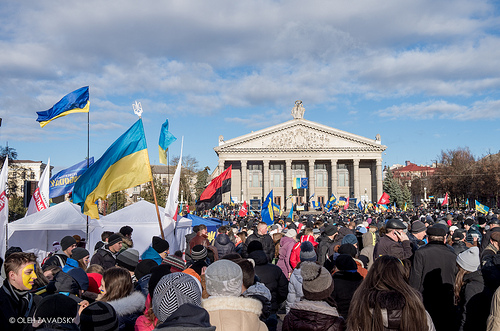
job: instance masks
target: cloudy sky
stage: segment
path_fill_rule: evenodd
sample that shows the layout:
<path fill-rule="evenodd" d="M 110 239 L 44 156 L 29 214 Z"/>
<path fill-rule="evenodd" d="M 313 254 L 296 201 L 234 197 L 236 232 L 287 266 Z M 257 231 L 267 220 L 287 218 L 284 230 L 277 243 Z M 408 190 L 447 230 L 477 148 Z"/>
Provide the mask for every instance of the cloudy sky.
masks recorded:
<path fill-rule="evenodd" d="M 83 86 L 90 86 L 90 155 L 99 158 L 109 145 L 136 121 L 131 105 L 136 100 L 141 102 L 151 162 L 158 164 L 157 145 L 161 123 L 169 119 L 171 132 L 179 138 L 184 135 L 184 153 L 198 158 L 200 167 L 218 165 L 214 149 L 221 134 L 226 140 L 291 119 L 290 111 L 297 99 L 303 100 L 306 119 L 374 139 L 378 133 L 387 149 L 383 164 L 390 165 L 410 160 L 418 164 L 430 164 L 444 150 L 468 146 L 477 157 L 499 152 L 500 94 L 500 6 L 492 0 L 356 1 L 185 1 L 32 1 L 2 0 L 0 4 L 0 117 L 4 118 L 0 132 L 0 145 L 17 149 L 19 159 L 42 160 L 60 168 L 79 162 L 87 155 L 87 114 L 76 114 L 57 119 L 42 129 L 36 121 L 36 111 L 46 110 L 68 93 Z M 170 147 L 174 156 L 180 153 L 180 139 Z"/>

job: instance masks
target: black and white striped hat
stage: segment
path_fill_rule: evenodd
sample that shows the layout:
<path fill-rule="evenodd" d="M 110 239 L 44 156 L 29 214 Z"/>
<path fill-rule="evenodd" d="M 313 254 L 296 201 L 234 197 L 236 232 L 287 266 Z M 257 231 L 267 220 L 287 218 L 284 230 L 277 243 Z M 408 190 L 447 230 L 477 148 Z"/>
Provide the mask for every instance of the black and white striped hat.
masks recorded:
<path fill-rule="evenodd" d="M 196 279 L 188 274 L 178 272 L 163 276 L 154 290 L 153 301 L 152 305 L 154 314 L 158 318 L 159 322 L 163 322 L 182 305 L 186 303 L 191 303 L 201 307 L 201 291 Z"/>

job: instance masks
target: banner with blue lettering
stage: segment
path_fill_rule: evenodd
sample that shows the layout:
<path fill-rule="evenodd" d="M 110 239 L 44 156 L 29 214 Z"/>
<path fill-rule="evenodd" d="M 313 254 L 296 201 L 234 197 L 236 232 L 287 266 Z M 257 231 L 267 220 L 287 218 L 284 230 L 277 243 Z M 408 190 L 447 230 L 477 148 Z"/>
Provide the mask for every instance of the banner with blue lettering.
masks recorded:
<path fill-rule="evenodd" d="M 74 185 L 77 180 L 87 169 L 87 159 L 74 165 L 69 168 L 62 170 L 50 178 L 49 198 L 52 198 L 60 196 L 70 192 L 72 192 Z M 88 166 L 90 167 L 94 162 L 94 158 L 90 157 Z"/>

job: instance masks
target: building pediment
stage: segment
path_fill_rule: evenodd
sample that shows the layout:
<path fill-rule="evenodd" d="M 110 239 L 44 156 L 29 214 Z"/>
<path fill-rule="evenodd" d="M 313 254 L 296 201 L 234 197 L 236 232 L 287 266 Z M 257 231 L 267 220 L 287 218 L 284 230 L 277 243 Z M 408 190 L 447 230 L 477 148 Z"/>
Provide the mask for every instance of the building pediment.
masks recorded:
<path fill-rule="evenodd" d="M 303 119 L 296 119 L 242 136 L 226 141 L 220 138 L 219 146 L 214 148 L 217 153 L 236 152 L 289 152 L 293 151 L 297 152 L 302 150 L 313 151 L 343 151 L 347 152 L 358 151 L 366 151 L 381 152 L 387 148 L 383 144 L 382 146 L 379 139 L 370 139 Z"/>

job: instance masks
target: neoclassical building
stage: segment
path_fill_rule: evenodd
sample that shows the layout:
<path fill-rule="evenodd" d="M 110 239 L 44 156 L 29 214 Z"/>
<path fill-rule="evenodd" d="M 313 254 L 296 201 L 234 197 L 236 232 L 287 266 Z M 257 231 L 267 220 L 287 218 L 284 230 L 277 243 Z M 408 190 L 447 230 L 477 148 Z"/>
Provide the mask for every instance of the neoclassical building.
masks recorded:
<path fill-rule="evenodd" d="M 219 136 L 219 146 L 213 148 L 219 157 L 218 168 L 214 175 L 219 174 L 232 164 L 232 175 L 231 192 L 223 196 L 223 202 L 229 202 L 230 197 L 234 200 L 247 202 L 252 199 L 264 199 L 271 189 L 276 204 L 289 210 L 292 203 L 303 203 L 314 193 L 313 199 L 324 204 L 333 193 L 337 197 L 356 198 L 373 202 L 382 195 L 382 153 L 387 147 L 381 144 L 380 134 L 373 140 L 304 119 L 304 108 L 301 101 L 296 101 L 292 111 L 292 120 L 235 138 L 225 141 L 223 137 Z M 292 182 L 295 178 L 308 178 L 308 189 L 295 189 Z M 293 198 L 287 200 L 291 193 Z"/>

